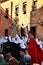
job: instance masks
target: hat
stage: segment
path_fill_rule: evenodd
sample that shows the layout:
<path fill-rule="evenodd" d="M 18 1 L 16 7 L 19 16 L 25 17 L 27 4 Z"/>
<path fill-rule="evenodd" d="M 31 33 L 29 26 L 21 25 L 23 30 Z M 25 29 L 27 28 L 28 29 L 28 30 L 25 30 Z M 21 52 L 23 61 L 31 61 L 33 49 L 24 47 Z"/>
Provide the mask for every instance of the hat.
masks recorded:
<path fill-rule="evenodd" d="M 25 62 L 27 62 L 27 63 L 31 61 L 31 56 L 29 55 L 25 55 L 24 58 Z"/>

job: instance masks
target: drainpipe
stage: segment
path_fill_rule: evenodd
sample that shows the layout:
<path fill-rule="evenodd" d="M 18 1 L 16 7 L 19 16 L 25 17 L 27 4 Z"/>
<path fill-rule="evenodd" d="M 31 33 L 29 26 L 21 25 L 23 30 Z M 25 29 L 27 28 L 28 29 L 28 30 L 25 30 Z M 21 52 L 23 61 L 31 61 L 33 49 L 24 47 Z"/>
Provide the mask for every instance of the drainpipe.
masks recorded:
<path fill-rule="evenodd" d="M 12 14 L 13 6 L 13 2 L 11 2 L 11 21 L 12 19 Z"/>

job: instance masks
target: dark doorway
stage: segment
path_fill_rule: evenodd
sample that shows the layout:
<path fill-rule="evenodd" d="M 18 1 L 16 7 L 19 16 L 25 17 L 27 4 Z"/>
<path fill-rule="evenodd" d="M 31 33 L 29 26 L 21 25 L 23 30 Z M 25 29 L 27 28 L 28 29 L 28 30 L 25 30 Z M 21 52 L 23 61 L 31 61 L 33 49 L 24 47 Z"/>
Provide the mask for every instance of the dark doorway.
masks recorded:
<path fill-rule="evenodd" d="M 5 36 L 8 36 L 8 29 L 5 29 Z"/>
<path fill-rule="evenodd" d="M 37 27 L 34 26 L 30 27 L 30 31 L 33 31 L 35 33 L 34 36 L 35 38 L 36 36 L 36 28 Z"/>

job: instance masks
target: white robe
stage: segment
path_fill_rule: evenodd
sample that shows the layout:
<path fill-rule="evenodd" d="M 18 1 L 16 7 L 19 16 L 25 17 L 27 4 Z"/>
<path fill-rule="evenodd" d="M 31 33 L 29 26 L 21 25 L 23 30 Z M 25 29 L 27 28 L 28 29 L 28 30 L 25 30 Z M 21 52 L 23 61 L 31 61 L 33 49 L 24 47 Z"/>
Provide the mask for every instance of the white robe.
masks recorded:
<path fill-rule="evenodd" d="M 36 39 L 37 44 L 39 45 L 42 50 L 42 46 L 43 42 L 40 40 Z"/>
<path fill-rule="evenodd" d="M 23 40 L 20 40 L 20 47 L 23 49 L 27 48 L 26 47 Z"/>

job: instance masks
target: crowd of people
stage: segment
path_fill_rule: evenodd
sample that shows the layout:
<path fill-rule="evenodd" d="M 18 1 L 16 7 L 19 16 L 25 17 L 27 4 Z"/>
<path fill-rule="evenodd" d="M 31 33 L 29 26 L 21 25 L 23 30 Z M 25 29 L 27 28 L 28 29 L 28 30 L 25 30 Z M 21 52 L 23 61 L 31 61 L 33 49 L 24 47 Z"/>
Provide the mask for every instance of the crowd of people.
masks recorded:
<path fill-rule="evenodd" d="M 14 63 L 20 64 L 19 65 L 22 65 L 22 63 L 24 63 L 24 62 L 22 62 L 25 59 L 25 56 L 27 54 L 27 44 L 26 43 L 27 43 L 27 37 L 24 38 L 24 37 L 18 36 L 17 34 L 15 37 L 11 37 L 11 36 L 7 37 L 5 36 L 5 37 L 0 37 L 0 53 L 4 55 L 4 58 L 8 63 L 7 64 L 11 65 L 11 61 L 8 61 L 9 60 L 9 58 L 12 58 L 11 60 L 14 59 L 14 61 L 18 61 Z M 13 64 L 13 65 L 16 65 L 16 64 Z M 20 59 L 20 58 L 22 58 Z M 28 55 L 27 55 L 28 56 Z M 23 59 L 23 60 L 22 60 Z M 10 63 L 10 64 L 9 63 Z M 24 65 L 25 65 L 25 64 Z"/>
<path fill-rule="evenodd" d="M 34 38 L 34 34 L 31 30 L 29 33 L 28 28 L 28 26 L 26 30 L 27 32 L 24 31 L 24 28 L 21 27 L 21 35 L 16 34 L 16 36 L 15 37 L 9 36 L 3 36 L 5 37 L 0 36 L 0 65 L 33 65 L 33 63 L 37 63 L 40 65 L 40 63 L 41 62 L 42 65 L 43 63 L 43 43 L 40 39 L 40 37 L 38 38 Z M 41 61 L 40 62 L 36 62 L 35 61 L 37 60 L 34 60 L 34 56 L 33 58 L 34 54 L 33 52 L 35 52 L 35 48 L 36 49 L 37 49 L 37 45 L 42 51 L 42 57 Z M 27 35 L 25 35 L 26 32 Z M 22 24 L 22 26 L 23 26 L 23 25 Z M 37 52 L 36 51 L 36 53 L 37 53 Z M 33 57 L 32 55 L 33 54 Z M 39 55 L 40 55 L 40 54 L 39 53 Z M 33 51 L 33 50 L 34 50 L 34 51 Z"/>

